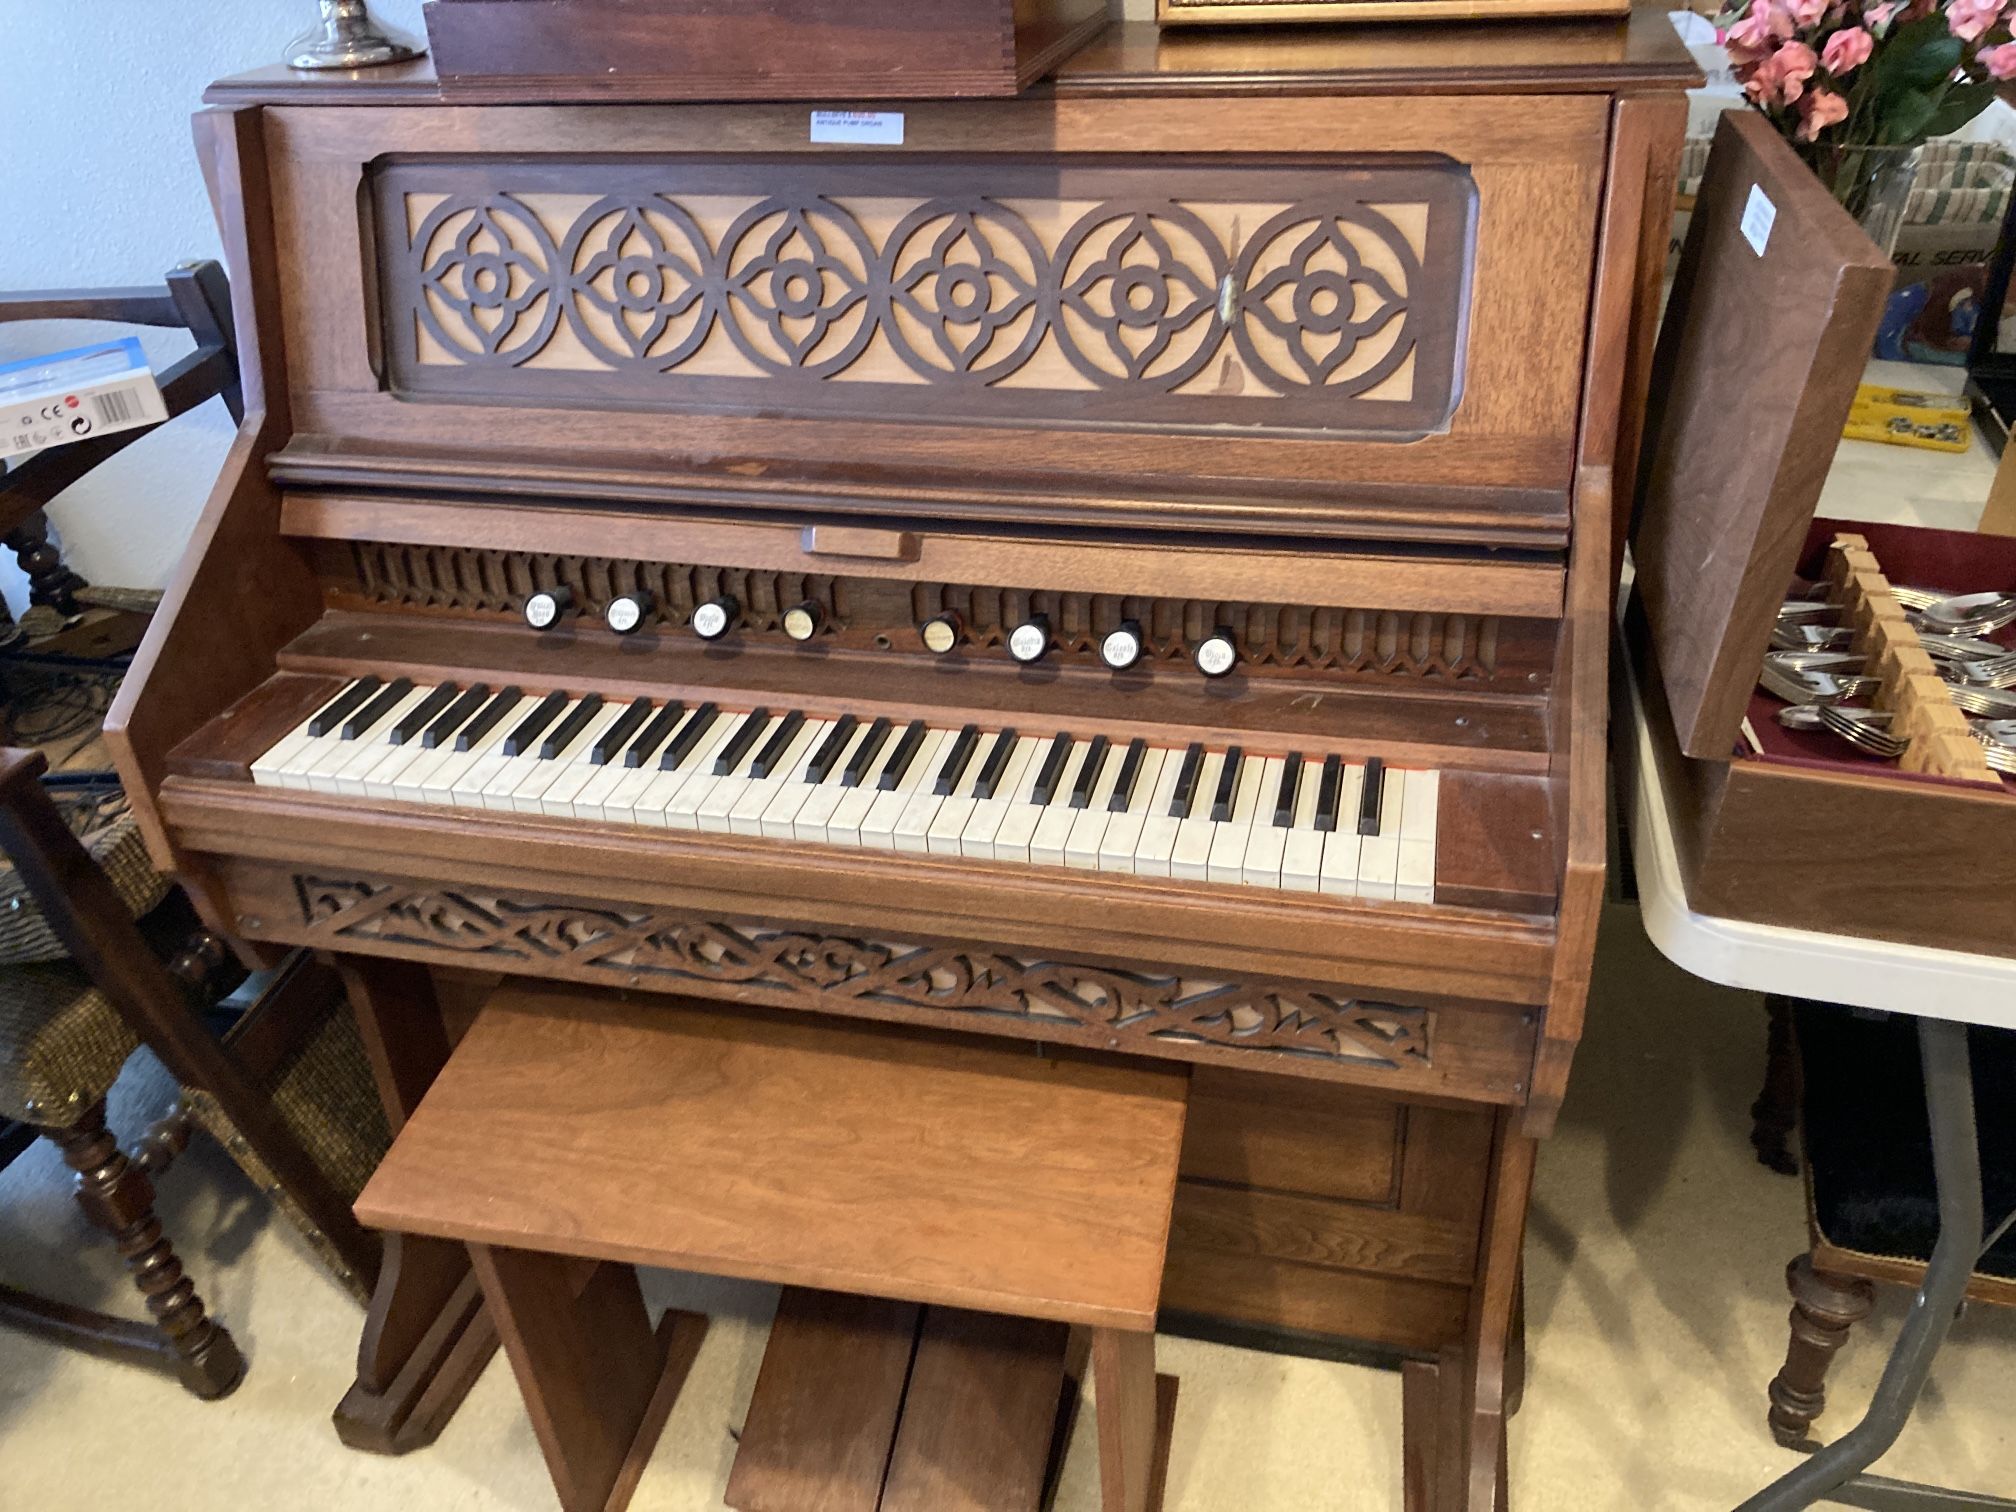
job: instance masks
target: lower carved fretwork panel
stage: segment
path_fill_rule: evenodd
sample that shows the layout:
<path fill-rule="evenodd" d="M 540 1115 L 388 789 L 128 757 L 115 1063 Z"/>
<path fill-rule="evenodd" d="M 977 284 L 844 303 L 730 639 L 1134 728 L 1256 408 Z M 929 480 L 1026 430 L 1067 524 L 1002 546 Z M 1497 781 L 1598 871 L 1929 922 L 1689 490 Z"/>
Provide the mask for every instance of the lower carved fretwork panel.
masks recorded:
<path fill-rule="evenodd" d="M 393 955 L 495 971 L 996 1033 L 1140 1054 L 1376 1083 L 1391 1088 L 1514 1103 L 1523 1095 L 1533 1040 L 1531 1016 L 1516 1009 L 1410 1005 L 1359 998 L 1339 989 L 1278 982 L 1242 982 L 1002 953 L 981 945 L 898 942 L 799 930 L 772 922 L 725 920 L 647 905 L 507 896 L 493 889 L 374 877 L 332 876 L 255 865 L 234 869 L 233 895 L 245 933 L 329 950 Z"/>

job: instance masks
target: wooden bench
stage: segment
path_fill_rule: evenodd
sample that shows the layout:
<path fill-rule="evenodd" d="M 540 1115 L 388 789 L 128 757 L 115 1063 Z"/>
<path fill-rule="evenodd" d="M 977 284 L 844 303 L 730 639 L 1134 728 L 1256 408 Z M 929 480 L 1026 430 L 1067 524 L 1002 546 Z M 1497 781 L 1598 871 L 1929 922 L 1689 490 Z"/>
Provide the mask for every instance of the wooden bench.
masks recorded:
<path fill-rule="evenodd" d="M 466 1242 L 567 1512 L 620 1508 L 628 1499 L 706 1330 L 703 1317 L 669 1312 L 653 1336 L 632 1266 L 642 1264 L 785 1285 L 727 1495 L 743 1512 L 1035 1511 L 1042 1492 L 1074 1328 L 1088 1335 L 1106 1512 L 1144 1512 L 1159 1505 L 1175 1382 L 1155 1377 L 1153 1335 L 1183 1131 L 1187 1081 L 1181 1070 L 985 1046 L 961 1038 L 513 983 L 488 1001 L 362 1195 L 356 1212 L 372 1226 Z"/>

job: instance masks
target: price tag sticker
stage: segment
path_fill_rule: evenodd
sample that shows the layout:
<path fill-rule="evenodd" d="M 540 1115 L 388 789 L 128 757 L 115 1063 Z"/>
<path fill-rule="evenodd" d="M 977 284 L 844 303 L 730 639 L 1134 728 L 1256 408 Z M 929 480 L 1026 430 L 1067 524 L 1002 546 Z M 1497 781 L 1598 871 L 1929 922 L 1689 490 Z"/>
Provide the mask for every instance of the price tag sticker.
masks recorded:
<path fill-rule="evenodd" d="M 810 141 L 816 144 L 902 145 L 905 139 L 905 115 L 901 112 L 874 112 L 815 110 L 811 112 Z"/>
<path fill-rule="evenodd" d="M 1758 256 L 1764 255 L 1776 216 L 1776 207 L 1759 185 L 1752 185 L 1739 225 L 1740 232 Z"/>

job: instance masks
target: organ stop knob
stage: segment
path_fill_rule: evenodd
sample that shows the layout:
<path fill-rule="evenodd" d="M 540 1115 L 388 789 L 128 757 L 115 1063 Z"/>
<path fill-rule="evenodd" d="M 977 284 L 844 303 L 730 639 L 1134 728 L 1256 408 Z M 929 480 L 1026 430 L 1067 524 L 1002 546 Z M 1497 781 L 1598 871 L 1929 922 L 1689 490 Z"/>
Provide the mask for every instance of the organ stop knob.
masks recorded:
<path fill-rule="evenodd" d="M 653 595 L 643 589 L 613 598 L 604 610 L 604 620 L 609 630 L 622 635 L 632 634 L 641 628 L 650 614 L 655 602 Z"/>
<path fill-rule="evenodd" d="M 1239 660 L 1236 643 L 1232 630 L 1220 627 L 1198 645 L 1194 652 L 1194 662 L 1198 670 L 1206 676 L 1215 678 L 1224 676 L 1233 670 Z"/>
<path fill-rule="evenodd" d="M 825 611 L 816 601 L 806 601 L 786 611 L 782 618 L 782 626 L 786 635 L 796 642 L 808 642 L 816 636 L 825 621 Z"/>
<path fill-rule="evenodd" d="M 1132 666 L 1140 660 L 1144 651 L 1143 635 L 1139 623 L 1129 620 L 1106 636 L 1101 643 L 1100 654 L 1105 664 L 1115 670 L 1123 670 Z"/>
<path fill-rule="evenodd" d="M 526 600 L 523 607 L 524 618 L 531 628 L 542 631 L 552 628 L 574 607 L 573 590 L 563 584 L 533 593 Z"/>
<path fill-rule="evenodd" d="M 1007 644 L 1010 655 L 1017 661 L 1026 665 L 1035 663 L 1048 652 L 1050 641 L 1050 626 L 1046 615 L 1036 614 L 1014 628 L 1009 637 Z"/>
<path fill-rule="evenodd" d="M 711 641 L 723 637 L 733 626 L 739 613 L 739 604 L 733 597 L 724 596 L 700 605 L 693 611 L 690 622 L 692 630 L 703 639 Z"/>
<path fill-rule="evenodd" d="M 948 611 L 936 615 L 922 622 L 919 627 L 920 638 L 927 649 L 938 656 L 946 654 L 957 648 L 963 627 L 962 621 L 957 614 Z"/>

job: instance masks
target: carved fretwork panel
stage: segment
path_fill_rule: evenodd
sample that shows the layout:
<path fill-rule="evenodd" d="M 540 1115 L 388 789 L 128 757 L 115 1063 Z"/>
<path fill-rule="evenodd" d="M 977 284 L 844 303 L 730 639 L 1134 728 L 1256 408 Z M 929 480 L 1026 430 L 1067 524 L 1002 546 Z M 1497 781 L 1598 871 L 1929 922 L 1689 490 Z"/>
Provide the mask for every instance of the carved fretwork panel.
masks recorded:
<path fill-rule="evenodd" d="M 1544 673 L 1552 644 L 1533 623 L 1488 616 L 1302 606 L 931 583 L 463 547 L 351 541 L 341 549 L 346 560 L 331 567 L 339 595 L 354 594 L 374 604 L 516 618 L 532 591 L 560 583 L 592 617 L 615 595 L 645 588 L 654 599 L 651 623 L 661 628 L 684 627 L 696 605 L 727 594 L 741 606 L 743 630 L 754 635 L 779 634 L 784 611 L 809 599 L 824 608 L 821 637 L 839 644 L 923 655 L 914 626 L 948 609 L 959 617 L 963 644 L 978 651 L 998 651 L 1012 627 L 1036 613 L 1048 617 L 1058 654 L 1096 661 L 1100 641 L 1126 621 L 1140 625 L 1151 660 L 1186 663 L 1199 642 L 1221 627 L 1231 630 L 1248 669 L 1489 683 L 1502 669 L 1526 692 L 1538 686 L 1528 674 Z"/>
<path fill-rule="evenodd" d="M 499 972 L 556 973 L 621 986 L 650 986 L 841 1012 L 869 1009 L 926 1010 L 949 1025 L 981 1027 L 1008 1021 L 1052 1039 L 1155 1054 L 1193 1044 L 1252 1052 L 1258 1064 L 1276 1057 L 1303 1058 L 1404 1075 L 1433 1068 L 1435 1014 L 1426 1008 L 1360 1000 L 1338 993 L 1277 985 L 1244 984 L 1017 957 L 987 951 L 824 936 L 761 925 L 692 918 L 660 910 L 515 899 L 487 891 L 295 873 L 291 880 L 308 943 L 335 950 L 373 944 L 452 953 Z"/>
<path fill-rule="evenodd" d="M 1467 171 L 1446 159 L 1395 157 L 1271 166 L 906 158 L 888 164 L 764 157 L 600 160 L 392 159 L 373 174 L 388 380 L 403 395 L 944 420 L 961 424 L 1050 422 L 1418 436 L 1443 426 L 1457 401 L 1476 197 Z"/>

